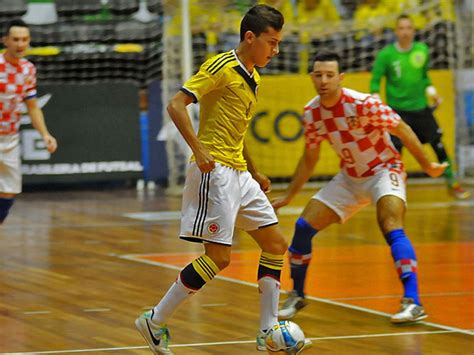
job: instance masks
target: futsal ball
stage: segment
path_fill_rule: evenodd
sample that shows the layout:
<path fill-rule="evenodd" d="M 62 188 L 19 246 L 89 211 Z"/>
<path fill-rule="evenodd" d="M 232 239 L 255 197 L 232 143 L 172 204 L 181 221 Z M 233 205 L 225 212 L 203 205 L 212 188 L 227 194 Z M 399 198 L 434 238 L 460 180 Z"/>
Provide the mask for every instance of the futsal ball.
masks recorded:
<path fill-rule="evenodd" d="M 296 323 L 289 321 L 279 321 L 268 330 L 266 334 L 265 341 L 266 346 L 269 352 L 283 352 L 283 354 L 297 354 L 304 348 L 305 336 L 302 330 Z"/>

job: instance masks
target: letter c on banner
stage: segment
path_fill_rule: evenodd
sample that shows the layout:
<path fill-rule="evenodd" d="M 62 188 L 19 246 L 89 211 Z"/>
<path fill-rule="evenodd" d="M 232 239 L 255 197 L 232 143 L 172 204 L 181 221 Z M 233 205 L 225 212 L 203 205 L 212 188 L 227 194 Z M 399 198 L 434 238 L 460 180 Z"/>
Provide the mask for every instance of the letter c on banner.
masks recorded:
<path fill-rule="evenodd" d="M 303 129 L 301 125 L 301 118 L 299 114 L 297 112 L 293 111 L 282 111 L 276 118 L 274 122 L 274 130 L 275 132 L 277 137 L 282 140 L 288 142 L 296 141 L 303 133 Z M 300 128 L 297 132 L 297 133 L 292 136 L 284 136 L 281 131 L 280 126 L 284 118 L 288 117 L 286 116 L 294 117 L 297 121 Z"/>
<path fill-rule="evenodd" d="M 268 138 L 266 138 L 258 134 L 257 129 L 257 124 L 260 120 L 261 119 L 268 115 L 268 111 L 263 111 L 256 114 L 251 121 L 250 126 L 251 131 L 256 140 L 260 142 L 265 144 L 269 142 L 271 140 Z"/>

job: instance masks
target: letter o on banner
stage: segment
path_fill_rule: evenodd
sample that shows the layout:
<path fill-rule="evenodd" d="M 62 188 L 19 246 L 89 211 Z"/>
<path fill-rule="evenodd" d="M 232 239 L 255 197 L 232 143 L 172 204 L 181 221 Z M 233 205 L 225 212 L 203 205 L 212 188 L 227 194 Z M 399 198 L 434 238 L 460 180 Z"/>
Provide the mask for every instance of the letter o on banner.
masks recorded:
<path fill-rule="evenodd" d="M 301 117 L 297 112 L 293 111 L 284 111 L 279 113 L 274 122 L 274 130 L 277 137 L 283 141 L 290 142 L 295 141 L 300 138 L 303 133 L 303 129 L 301 123 Z M 299 128 L 294 135 L 285 135 L 282 133 L 281 126 L 283 124 L 283 120 L 288 117 L 296 119 Z"/>

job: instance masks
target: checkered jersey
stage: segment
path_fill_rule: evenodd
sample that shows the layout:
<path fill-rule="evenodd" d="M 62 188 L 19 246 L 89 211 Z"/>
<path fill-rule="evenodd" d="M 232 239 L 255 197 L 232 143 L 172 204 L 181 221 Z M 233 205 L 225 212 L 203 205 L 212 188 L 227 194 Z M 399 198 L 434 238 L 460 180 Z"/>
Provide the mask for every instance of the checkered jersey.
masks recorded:
<path fill-rule="evenodd" d="M 402 172 L 403 168 L 399 153 L 392 144 L 388 130 L 397 126 L 401 119 L 399 115 L 388 106 L 372 96 L 348 89 L 343 88 L 341 100 L 331 108 L 327 108 L 321 105 L 319 95 L 312 100 L 305 106 L 303 120 L 307 148 L 315 148 L 322 140 L 327 139 L 341 159 L 340 167 L 351 177 L 366 177 L 374 175 L 380 168 L 387 168 Z"/>
<path fill-rule="evenodd" d="M 20 106 L 23 100 L 36 96 L 36 69 L 32 63 L 25 59 L 21 59 L 17 65 L 7 62 L 4 55 L 0 55 L 0 135 L 13 134 L 18 132 L 21 117 Z"/>

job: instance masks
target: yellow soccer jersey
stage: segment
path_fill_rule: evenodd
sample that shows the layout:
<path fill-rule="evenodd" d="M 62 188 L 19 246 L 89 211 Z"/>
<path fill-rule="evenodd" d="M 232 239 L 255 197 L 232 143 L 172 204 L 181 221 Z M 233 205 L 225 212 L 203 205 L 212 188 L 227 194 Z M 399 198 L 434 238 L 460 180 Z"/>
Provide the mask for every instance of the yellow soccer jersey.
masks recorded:
<path fill-rule="evenodd" d="M 200 118 L 198 138 L 209 150 L 215 160 L 227 166 L 240 170 L 247 170 L 247 165 L 243 155 L 243 144 L 246 131 L 255 111 L 257 100 L 256 96 L 260 77 L 255 68 L 252 74 L 248 72 L 246 68 L 239 60 L 234 50 L 214 56 L 207 60 L 201 67 L 199 71 L 184 84 L 181 90 L 192 97 L 195 103 L 200 102 Z"/>

